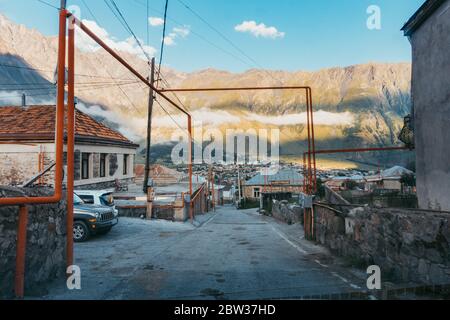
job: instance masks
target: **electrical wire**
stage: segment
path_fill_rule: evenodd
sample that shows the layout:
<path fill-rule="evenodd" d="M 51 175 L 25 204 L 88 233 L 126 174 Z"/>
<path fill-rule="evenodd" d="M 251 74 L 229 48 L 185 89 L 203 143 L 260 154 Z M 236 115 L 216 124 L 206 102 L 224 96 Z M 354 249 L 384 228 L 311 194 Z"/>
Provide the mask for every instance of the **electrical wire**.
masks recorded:
<path fill-rule="evenodd" d="M 114 14 L 125 28 L 131 35 L 135 40 L 137 44 L 140 48 L 150 64 L 151 57 L 150 59 L 150 57 L 144 48 L 141 42 L 132 29 L 129 24 L 114 0 L 110 0 L 110 4 L 111 3 L 113 7 L 109 6 L 107 1 L 105 0 L 105 2 Z M 117 13 L 116 15 L 114 11 L 114 10 L 114 8 Z"/>
<path fill-rule="evenodd" d="M 27 70 L 31 71 L 36 72 L 54 73 L 54 70 L 42 69 L 24 66 L 10 65 L 8 64 L 0 63 L 0 67 L 12 68 L 19 69 Z M 112 78 L 111 77 L 83 74 L 77 74 L 76 72 L 75 76 L 80 77 L 96 78 L 103 79 L 110 79 Z M 129 80 L 133 80 L 135 79 L 127 78 L 128 79 L 122 78 L 113 78 L 111 79 L 117 80 L 122 80 L 126 81 Z"/>
<path fill-rule="evenodd" d="M 237 45 L 227 37 L 198 13 L 194 10 L 185 2 L 181 0 L 177 0 L 179 3 L 195 16 L 217 34 L 228 43 L 236 50 L 250 61 L 277 82 L 283 83 L 281 79 L 276 79 L 271 73 L 264 69 L 264 67 L 260 65 L 257 61 L 246 53 Z"/>
<path fill-rule="evenodd" d="M 166 35 L 167 17 L 168 6 L 169 0 L 166 0 L 165 4 L 164 15 L 164 21 L 162 39 L 161 44 L 160 55 L 158 71 L 158 78 L 161 71 L 161 67 L 163 58 L 164 48 Z"/>
<path fill-rule="evenodd" d="M 138 109 L 126 92 L 125 92 L 121 86 L 117 84 L 113 78 L 111 74 L 107 68 L 104 68 L 110 77 L 116 84 L 116 86 L 122 93 L 123 94 L 134 109 L 139 115 L 143 116 L 142 112 Z M 95 22 L 99 25 L 99 23 L 92 11 L 89 7 L 85 1 L 84 4 L 88 9 L 88 10 L 91 14 Z M 95 59 L 101 64 L 101 62 L 97 55 L 94 55 Z M 111 7 L 109 6 L 107 1 L 105 0 L 104 1 L 114 14 L 115 14 Z"/>
<path fill-rule="evenodd" d="M 189 131 L 185 128 L 182 127 L 172 116 L 160 102 L 156 99 L 155 100 L 155 101 L 160 107 L 169 117 L 175 124 L 179 129 L 188 134 L 189 140 L 192 142 L 194 142 L 194 139 L 190 136 Z"/>
<path fill-rule="evenodd" d="M 251 68 L 254 66 L 243 59 L 229 51 L 219 46 L 213 42 L 207 39 L 206 37 L 199 33 L 194 30 L 190 30 L 190 33 L 196 36 L 201 40 L 220 51 L 239 61 L 249 67 Z M 176 25 L 180 27 L 185 27 L 185 24 L 182 23 L 172 18 L 168 17 L 167 16 L 167 20 L 170 21 Z M 146 6 L 144 4 L 138 0 L 134 0 L 134 2 L 142 6 Z M 150 8 L 154 11 L 159 14 L 163 14 L 164 13 L 154 8 Z"/>
<path fill-rule="evenodd" d="M 39 2 L 53 8 L 57 10 L 59 10 L 61 9 L 45 1 L 41 0 L 36 0 Z"/>

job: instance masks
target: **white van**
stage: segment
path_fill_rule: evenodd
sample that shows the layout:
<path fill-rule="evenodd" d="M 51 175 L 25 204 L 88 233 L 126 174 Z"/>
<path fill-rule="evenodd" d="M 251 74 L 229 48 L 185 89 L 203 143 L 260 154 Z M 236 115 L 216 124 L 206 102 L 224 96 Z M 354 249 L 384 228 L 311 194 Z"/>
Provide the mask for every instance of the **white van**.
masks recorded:
<path fill-rule="evenodd" d="M 114 211 L 115 216 L 118 216 L 118 211 L 115 206 L 113 195 L 113 190 L 75 190 L 76 194 L 83 200 L 85 204 L 90 204 L 103 206 L 112 207 Z"/>

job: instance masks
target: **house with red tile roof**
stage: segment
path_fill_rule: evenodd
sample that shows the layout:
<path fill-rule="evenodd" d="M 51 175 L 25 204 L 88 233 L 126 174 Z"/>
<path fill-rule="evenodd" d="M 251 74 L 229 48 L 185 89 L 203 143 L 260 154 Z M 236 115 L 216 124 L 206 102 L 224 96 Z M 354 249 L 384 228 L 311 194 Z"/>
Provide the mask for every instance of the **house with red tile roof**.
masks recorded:
<path fill-rule="evenodd" d="M 55 129 L 56 107 L 51 105 L 37 105 L 33 106 L 0 106 L 0 185 L 9 185 L 16 186 L 21 185 L 39 173 L 52 166 L 55 159 Z M 108 127 L 76 109 L 75 150 L 75 189 L 101 189 L 115 187 L 118 181 L 120 184 L 131 183 L 134 179 L 134 160 L 138 146 L 119 132 Z M 50 169 L 37 183 L 49 185 L 53 183 L 53 173 Z"/>

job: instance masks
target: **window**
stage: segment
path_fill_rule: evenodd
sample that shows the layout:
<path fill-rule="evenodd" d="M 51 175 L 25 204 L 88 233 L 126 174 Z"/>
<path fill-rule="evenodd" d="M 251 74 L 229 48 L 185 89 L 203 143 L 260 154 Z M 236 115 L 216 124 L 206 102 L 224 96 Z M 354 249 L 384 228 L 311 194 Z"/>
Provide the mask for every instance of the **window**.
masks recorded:
<path fill-rule="evenodd" d="M 102 178 L 106 176 L 106 160 L 107 154 L 100 154 L 100 177 L 102 177 Z"/>
<path fill-rule="evenodd" d="M 253 197 L 256 198 L 260 198 L 260 188 L 254 188 L 253 191 Z"/>
<path fill-rule="evenodd" d="M 82 179 L 89 179 L 90 163 L 90 154 L 88 153 L 82 153 L 82 174 Z"/>
<path fill-rule="evenodd" d="M 125 154 L 123 158 L 123 175 L 128 175 L 128 165 L 129 155 Z"/>
<path fill-rule="evenodd" d="M 102 195 L 101 194 L 100 199 L 101 205 L 106 206 L 110 206 L 110 207 L 114 206 L 114 199 L 112 193 L 106 193 Z"/>
<path fill-rule="evenodd" d="M 87 195 L 79 195 L 79 196 L 83 201 L 86 204 L 95 204 L 94 197 L 95 196 Z"/>

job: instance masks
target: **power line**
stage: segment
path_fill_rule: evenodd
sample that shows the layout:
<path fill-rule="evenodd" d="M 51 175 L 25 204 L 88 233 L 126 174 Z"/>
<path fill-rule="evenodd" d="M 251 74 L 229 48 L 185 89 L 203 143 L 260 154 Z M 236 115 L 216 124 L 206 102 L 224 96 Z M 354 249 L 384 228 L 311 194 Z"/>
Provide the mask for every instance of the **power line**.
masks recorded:
<path fill-rule="evenodd" d="M 0 63 L 0 67 L 12 68 L 19 69 L 27 70 L 37 72 L 55 73 L 54 72 L 54 70 L 42 69 L 35 68 L 31 67 L 23 66 L 11 65 Z M 77 74 L 76 72 L 75 76 L 80 77 L 96 78 L 103 79 L 110 79 L 112 78 L 111 77 L 83 74 Z M 131 80 L 135 80 L 130 78 L 126 79 L 120 78 L 113 78 L 111 79 L 117 80 L 125 80 L 123 81 Z"/>
<path fill-rule="evenodd" d="M 110 6 L 106 0 L 104 0 L 110 9 L 129 33 L 130 33 L 135 40 L 138 46 L 139 46 L 143 53 L 147 59 L 149 63 L 151 59 L 150 57 L 144 48 L 141 42 L 136 35 L 130 26 L 119 8 L 114 0 L 110 0 L 110 4 L 111 3 L 113 7 Z M 114 9 L 118 14 L 119 15 L 115 14 Z"/>
<path fill-rule="evenodd" d="M 185 111 L 187 110 L 190 114 L 190 109 L 184 104 L 175 92 L 170 92 L 181 105 Z M 161 73 L 160 72 L 160 79 L 161 79 L 163 83 L 165 83 L 167 89 L 170 89 L 170 85 L 166 79 L 165 80 Z"/>
<path fill-rule="evenodd" d="M 211 24 L 187 4 L 181 0 L 177 0 L 178 2 L 194 15 L 216 33 L 223 39 L 244 56 L 250 61 L 265 72 L 273 79 L 282 83 L 281 79 L 276 79 L 273 75 L 265 70 L 263 66 L 260 65 L 257 61 L 247 54 L 237 45 Z"/>
<path fill-rule="evenodd" d="M 187 129 L 182 127 L 172 116 L 164 107 L 156 98 L 155 101 L 160 107 L 169 117 L 176 125 L 179 129 L 188 134 L 189 140 L 192 142 L 194 142 L 193 138 L 190 135 L 190 134 Z"/>
<path fill-rule="evenodd" d="M 104 68 L 105 70 L 116 85 L 117 89 L 118 87 L 119 89 L 129 102 L 136 112 L 142 116 L 143 116 L 142 112 L 138 109 L 126 92 L 124 91 L 120 85 L 118 85 L 107 68 Z M 91 14 L 95 22 L 99 25 L 99 23 L 95 16 L 90 9 L 86 2 L 84 2 L 84 4 L 88 9 L 88 10 Z M 116 17 L 118 17 L 117 16 L 112 8 L 111 8 L 106 0 L 104 0 L 105 3 L 110 9 Z M 101 62 L 97 55 L 94 55 L 95 59 L 101 64 Z"/>
<path fill-rule="evenodd" d="M 59 10 L 61 9 L 45 1 L 41 0 L 36 0 L 39 2 L 53 8 L 57 10 Z"/>
<path fill-rule="evenodd" d="M 163 57 L 164 48 L 166 33 L 167 19 L 168 3 L 170 1 L 166 0 L 165 4 L 164 17 L 164 21 L 162 39 L 161 44 L 160 55 L 158 71 L 158 78 L 161 71 L 161 68 Z"/>
<path fill-rule="evenodd" d="M 253 66 L 243 59 L 239 57 L 233 53 L 219 46 L 213 42 L 209 40 L 204 36 L 197 32 L 193 30 L 190 30 L 191 33 L 197 37 L 211 46 L 224 53 L 230 56 L 244 64 L 250 67 L 254 67 Z M 168 17 L 167 16 L 167 20 L 181 27 L 185 26 L 186 25 L 172 18 Z M 143 3 L 138 0 L 134 0 L 134 2 L 142 6 L 146 6 Z M 159 14 L 163 14 L 164 13 L 154 8 L 150 8 L 154 11 Z"/>
<path fill-rule="evenodd" d="M 94 19 L 95 20 L 97 20 L 96 16 L 94 14 L 90 8 L 85 1 L 86 0 L 82 0 L 82 2 L 87 9 L 90 14 Z"/>
<path fill-rule="evenodd" d="M 146 20 L 147 42 L 148 47 L 150 44 L 150 33 L 149 18 L 150 13 L 149 0 L 146 0 L 146 17 L 145 22 Z"/>

